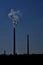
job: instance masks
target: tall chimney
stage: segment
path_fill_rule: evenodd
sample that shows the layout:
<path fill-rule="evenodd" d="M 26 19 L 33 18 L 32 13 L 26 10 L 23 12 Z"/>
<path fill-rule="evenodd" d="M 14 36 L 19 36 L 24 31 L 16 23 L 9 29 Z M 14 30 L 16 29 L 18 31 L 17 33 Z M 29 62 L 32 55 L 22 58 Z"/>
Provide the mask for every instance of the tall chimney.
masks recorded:
<path fill-rule="evenodd" d="M 27 54 L 29 54 L 29 35 L 27 35 Z"/>
<path fill-rule="evenodd" d="M 16 54 L 15 51 L 16 53 L 15 48 L 15 26 L 14 29 L 14 43 L 13 52 L 14 56 Z"/>

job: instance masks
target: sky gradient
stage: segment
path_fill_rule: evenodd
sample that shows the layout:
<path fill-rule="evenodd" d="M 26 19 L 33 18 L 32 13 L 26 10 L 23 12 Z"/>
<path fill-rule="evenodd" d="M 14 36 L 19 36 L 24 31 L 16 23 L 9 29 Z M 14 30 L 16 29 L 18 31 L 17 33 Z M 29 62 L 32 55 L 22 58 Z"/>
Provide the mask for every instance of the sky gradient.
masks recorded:
<path fill-rule="evenodd" d="M 22 54 L 23 52 L 23 54 L 27 52 L 26 41 L 26 37 L 28 33 L 29 35 L 29 41 L 30 39 L 29 48 L 29 52 L 32 53 L 43 53 L 43 0 L 0 0 L 0 54 L 3 53 L 4 49 L 6 50 L 6 53 L 10 54 L 8 53 L 13 53 L 13 24 L 9 17 L 8 18 L 8 13 L 9 13 L 11 9 L 18 10 L 20 10 L 22 12 L 22 16 L 17 26 L 16 27 L 16 52 L 20 54 Z"/>

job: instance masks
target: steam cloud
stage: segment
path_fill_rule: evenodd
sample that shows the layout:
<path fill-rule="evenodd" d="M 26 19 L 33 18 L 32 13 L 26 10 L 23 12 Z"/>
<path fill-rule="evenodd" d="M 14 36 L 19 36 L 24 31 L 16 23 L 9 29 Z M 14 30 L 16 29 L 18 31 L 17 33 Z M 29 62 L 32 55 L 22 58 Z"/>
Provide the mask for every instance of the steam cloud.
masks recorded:
<path fill-rule="evenodd" d="M 21 14 L 19 10 L 15 11 L 12 9 L 11 9 L 10 13 L 8 15 L 12 20 L 14 24 L 17 24 L 19 21 Z"/>

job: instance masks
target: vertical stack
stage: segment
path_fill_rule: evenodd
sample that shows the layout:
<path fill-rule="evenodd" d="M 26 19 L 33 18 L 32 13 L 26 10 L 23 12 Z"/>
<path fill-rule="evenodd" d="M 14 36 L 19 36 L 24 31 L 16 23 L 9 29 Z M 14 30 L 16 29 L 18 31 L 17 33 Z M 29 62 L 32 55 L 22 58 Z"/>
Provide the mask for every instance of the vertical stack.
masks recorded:
<path fill-rule="evenodd" d="M 13 53 L 15 56 L 15 26 L 14 29 L 14 44 Z"/>
<path fill-rule="evenodd" d="M 27 54 L 29 54 L 29 35 L 27 35 Z"/>

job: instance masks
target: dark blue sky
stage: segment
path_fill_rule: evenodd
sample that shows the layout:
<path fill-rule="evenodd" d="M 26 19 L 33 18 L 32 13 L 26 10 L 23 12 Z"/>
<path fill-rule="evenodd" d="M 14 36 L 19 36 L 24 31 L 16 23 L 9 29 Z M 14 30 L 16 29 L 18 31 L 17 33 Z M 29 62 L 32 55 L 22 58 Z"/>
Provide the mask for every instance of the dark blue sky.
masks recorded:
<path fill-rule="evenodd" d="M 29 51 L 31 53 L 43 53 L 43 0 L 0 0 L 0 53 L 3 53 L 4 49 L 6 50 L 6 53 L 13 53 L 13 25 L 11 20 L 9 19 L 8 14 L 10 11 L 10 9 L 19 10 L 22 12 L 22 17 L 19 22 L 16 28 L 16 49 L 17 53 L 26 53 L 27 52 L 26 49 L 27 51 L 26 46 L 26 37 L 28 33 L 30 37 Z"/>

